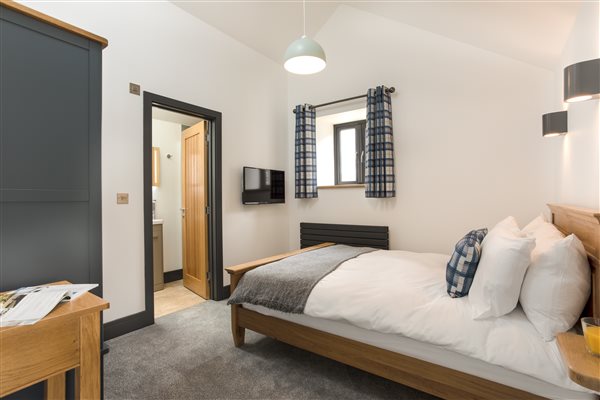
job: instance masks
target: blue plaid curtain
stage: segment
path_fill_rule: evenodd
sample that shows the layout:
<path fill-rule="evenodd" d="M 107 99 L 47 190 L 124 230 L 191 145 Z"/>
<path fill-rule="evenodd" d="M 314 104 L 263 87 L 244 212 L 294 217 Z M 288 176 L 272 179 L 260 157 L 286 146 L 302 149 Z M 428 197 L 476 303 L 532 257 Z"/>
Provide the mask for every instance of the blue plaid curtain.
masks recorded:
<path fill-rule="evenodd" d="M 317 189 L 316 146 L 315 112 L 310 105 L 297 105 L 295 109 L 296 113 L 295 140 L 295 198 L 314 198 L 318 197 Z"/>
<path fill-rule="evenodd" d="M 385 86 L 380 86 L 373 89 L 369 89 L 367 95 L 367 112 L 365 146 L 365 177 L 366 197 L 382 198 L 391 197 L 395 197 L 395 187 L 393 141 L 392 113 L 390 96 Z"/>

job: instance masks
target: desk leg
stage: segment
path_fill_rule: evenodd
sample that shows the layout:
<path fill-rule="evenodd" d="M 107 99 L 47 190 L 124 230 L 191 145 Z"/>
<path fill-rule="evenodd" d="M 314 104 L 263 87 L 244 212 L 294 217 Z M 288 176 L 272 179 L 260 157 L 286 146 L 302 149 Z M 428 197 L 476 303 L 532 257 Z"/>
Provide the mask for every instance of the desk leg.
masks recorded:
<path fill-rule="evenodd" d="M 66 383 L 65 381 L 66 377 L 64 372 L 55 375 L 49 378 L 45 383 L 45 400 L 65 400 L 66 394 Z"/>
<path fill-rule="evenodd" d="M 80 318 L 80 365 L 75 371 L 75 397 L 79 400 L 99 400 L 101 392 L 100 387 L 100 320 L 99 313 L 97 312 L 91 314 L 85 315 Z"/>

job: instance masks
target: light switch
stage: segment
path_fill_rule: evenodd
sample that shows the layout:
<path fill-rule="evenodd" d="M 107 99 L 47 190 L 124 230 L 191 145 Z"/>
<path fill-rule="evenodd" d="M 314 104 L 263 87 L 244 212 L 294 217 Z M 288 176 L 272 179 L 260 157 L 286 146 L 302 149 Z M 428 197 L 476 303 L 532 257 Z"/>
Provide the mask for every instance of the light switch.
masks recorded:
<path fill-rule="evenodd" d="M 117 204 L 128 204 L 129 202 L 129 194 L 127 193 L 117 193 Z"/>
<path fill-rule="evenodd" d="M 141 90 L 140 85 L 138 84 L 133 83 L 129 83 L 129 91 L 131 94 L 138 95 L 139 97 Z"/>

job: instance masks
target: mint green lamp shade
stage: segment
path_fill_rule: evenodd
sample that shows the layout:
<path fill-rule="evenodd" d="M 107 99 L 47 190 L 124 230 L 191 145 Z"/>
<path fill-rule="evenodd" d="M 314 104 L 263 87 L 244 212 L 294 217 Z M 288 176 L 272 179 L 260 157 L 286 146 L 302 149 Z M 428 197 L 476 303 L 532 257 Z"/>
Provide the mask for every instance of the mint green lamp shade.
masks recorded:
<path fill-rule="evenodd" d="M 291 73 L 304 75 L 313 74 L 322 71 L 326 66 L 326 58 L 325 53 L 321 46 L 315 41 L 303 35 L 301 38 L 296 40 L 289 45 L 284 55 L 284 68 Z"/>

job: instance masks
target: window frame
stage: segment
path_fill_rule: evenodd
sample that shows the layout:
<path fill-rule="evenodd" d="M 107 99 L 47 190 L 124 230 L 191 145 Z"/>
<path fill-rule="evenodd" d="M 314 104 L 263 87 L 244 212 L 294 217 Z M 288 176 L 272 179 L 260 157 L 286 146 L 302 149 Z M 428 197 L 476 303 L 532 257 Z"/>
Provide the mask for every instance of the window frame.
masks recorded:
<path fill-rule="evenodd" d="M 364 184 L 364 163 L 366 120 L 359 120 L 337 124 L 333 125 L 334 133 L 334 185 L 360 184 Z M 350 128 L 354 128 L 356 137 L 355 138 L 356 152 L 355 150 L 356 173 L 356 180 L 352 181 L 341 181 L 341 169 L 340 138 L 339 140 L 340 131 L 345 130 Z"/>

